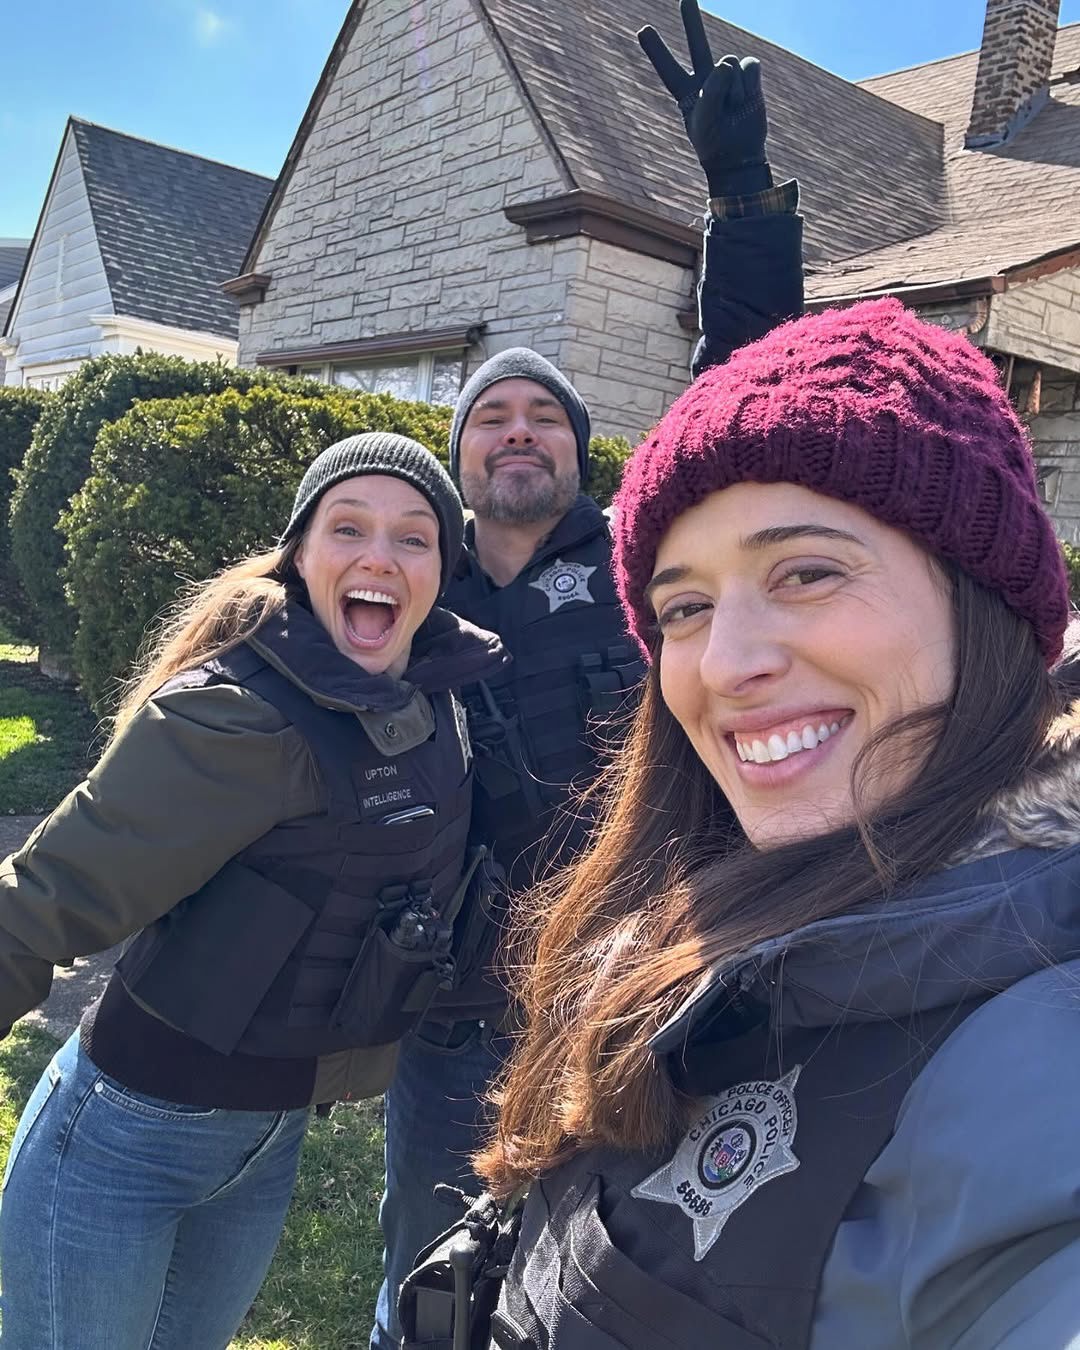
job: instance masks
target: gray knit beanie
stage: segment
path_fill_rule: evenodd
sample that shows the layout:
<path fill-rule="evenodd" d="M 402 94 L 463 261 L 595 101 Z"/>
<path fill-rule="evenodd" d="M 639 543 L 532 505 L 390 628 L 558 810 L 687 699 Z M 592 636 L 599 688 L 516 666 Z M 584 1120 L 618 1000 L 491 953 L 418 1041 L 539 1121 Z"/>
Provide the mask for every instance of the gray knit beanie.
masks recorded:
<path fill-rule="evenodd" d="M 290 520 L 279 542 L 284 544 L 301 533 L 322 494 L 338 482 L 364 474 L 382 474 L 401 479 L 416 488 L 430 503 L 439 521 L 441 561 L 441 591 L 445 588 L 461 554 L 464 526 L 462 503 L 453 482 L 434 454 L 422 445 L 404 436 L 387 432 L 373 432 L 350 437 L 324 449 L 307 469 L 297 492 Z"/>
<path fill-rule="evenodd" d="M 590 414 L 587 407 L 575 388 L 555 366 L 530 348 L 514 347 L 496 354 L 481 366 L 466 383 L 458 399 L 451 428 L 449 454 L 450 470 L 455 480 L 459 480 L 460 438 L 463 426 L 473 405 L 484 391 L 500 381 L 516 378 L 532 379 L 550 391 L 566 411 L 576 439 L 579 468 L 583 485 L 588 480 L 589 467 Z"/>

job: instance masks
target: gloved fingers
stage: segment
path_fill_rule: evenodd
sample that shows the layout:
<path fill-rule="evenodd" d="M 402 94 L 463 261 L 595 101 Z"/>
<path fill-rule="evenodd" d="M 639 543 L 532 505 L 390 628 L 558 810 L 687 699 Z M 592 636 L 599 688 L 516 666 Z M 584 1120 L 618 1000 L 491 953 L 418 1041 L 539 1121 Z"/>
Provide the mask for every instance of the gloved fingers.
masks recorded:
<path fill-rule="evenodd" d="M 689 53 L 694 73 L 700 83 L 704 82 L 713 71 L 713 60 L 699 5 L 698 0 L 681 0 L 680 9 L 685 31 Z"/>
<path fill-rule="evenodd" d="M 664 40 L 653 26 L 646 26 L 637 33 L 638 40 L 645 54 L 649 59 L 666 89 L 676 100 L 680 100 L 686 92 L 688 84 L 692 82 L 689 74 L 675 58 Z"/>
<path fill-rule="evenodd" d="M 737 65 L 733 68 L 726 60 L 717 65 L 703 87 L 700 100 L 695 115 L 695 126 L 713 125 L 727 113 L 733 104 L 733 91 L 739 71 Z"/>
<path fill-rule="evenodd" d="M 762 99 L 762 69 L 760 61 L 753 57 L 744 57 L 740 64 L 742 76 L 744 102 L 748 104 Z"/>
<path fill-rule="evenodd" d="M 730 111 L 740 106 L 742 101 L 742 71 L 738 56 L 730 54 L 724 56 L 716 66 L 711 80 L 715 85 L 715 112 Z"/>

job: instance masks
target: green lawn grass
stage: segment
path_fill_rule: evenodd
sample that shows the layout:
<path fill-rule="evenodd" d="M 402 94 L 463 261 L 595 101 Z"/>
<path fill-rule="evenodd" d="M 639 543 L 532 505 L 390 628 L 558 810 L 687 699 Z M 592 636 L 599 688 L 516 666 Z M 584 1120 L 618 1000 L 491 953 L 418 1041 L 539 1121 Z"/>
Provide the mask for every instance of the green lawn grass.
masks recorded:
<path fill-rule="evenodd" d="M 0 618 L 0 814 L 42 814 L 50 810 L 84 776 L 101 741 L 97 734 L 97 722 L 76 690 L 55 684 L 37 672 L 37 649 L 23 641 Z"/>
<path fill-rule="evenodd" d="M 379 1102 L 337 1106 L 329 1119 L 314 1120 L 306 1139 L 297 1187 L 283 1237 L 264 1287 L 233 1345 L 233 1350 L 366 1350 L 381 1271 L 381 1242 L 376 1219 L 382 1179 L 382 1114 Z M 6 1155 L 23 1106 L 59 1042 L 38 1028 L 21 1023 L 0 1046 L 0 1168 Z"/>

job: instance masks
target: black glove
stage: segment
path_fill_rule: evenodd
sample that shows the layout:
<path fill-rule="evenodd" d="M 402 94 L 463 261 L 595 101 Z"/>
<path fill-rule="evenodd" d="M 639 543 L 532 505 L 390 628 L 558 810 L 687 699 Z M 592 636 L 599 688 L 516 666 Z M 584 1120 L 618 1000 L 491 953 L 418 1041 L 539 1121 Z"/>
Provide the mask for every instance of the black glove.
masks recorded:
<path fill-rule="evenodd" d="M 636 36 L 669 93 L 676 99 L 692 144 L 703 167 L 712 197 L 760 191 L 773 184 L 765 152 L 768 124 L 761 84 L 761 66 L 756 58 L 727 55 L 715 66 L 697 0 L 681 0 L 680 5 L 693 71 L 684 70 L 654 27 L 646 26 Z"/>

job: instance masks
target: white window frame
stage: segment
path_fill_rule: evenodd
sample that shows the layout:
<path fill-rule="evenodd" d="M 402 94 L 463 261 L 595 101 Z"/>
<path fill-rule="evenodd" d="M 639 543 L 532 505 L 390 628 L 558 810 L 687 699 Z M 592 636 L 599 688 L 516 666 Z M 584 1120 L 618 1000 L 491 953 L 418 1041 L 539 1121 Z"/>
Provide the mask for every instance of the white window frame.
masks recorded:
<path fill-rule="evenodd" d="M 323 383 L 334 385 L 332 370 L 337 367 L 374 367 L 396 363 L 405 364 L 415 361 L 417 365 L 417 388 L 414 396 L 417 401 L 430 402 L 433 390 L 434 368 L 436 357 L 454 359 L 454 352 L 450 349 L 417 353 L 403 353 L 399 356 L 389 355 L 363 359 L 297 365 L 297 375 L 320 379 Z M 455 358 L 464 365 L 464 353 Z"/>

